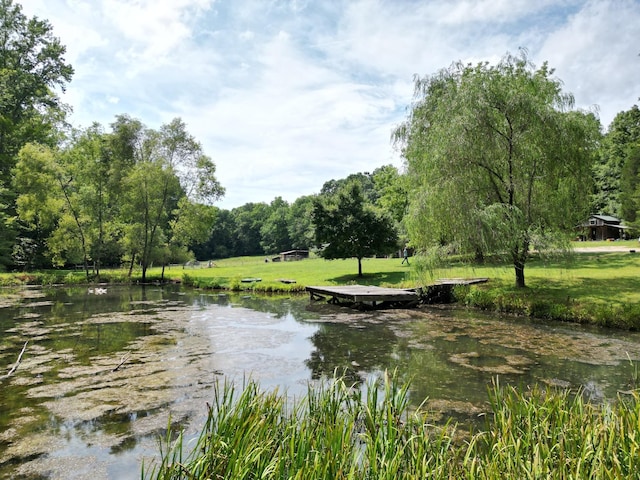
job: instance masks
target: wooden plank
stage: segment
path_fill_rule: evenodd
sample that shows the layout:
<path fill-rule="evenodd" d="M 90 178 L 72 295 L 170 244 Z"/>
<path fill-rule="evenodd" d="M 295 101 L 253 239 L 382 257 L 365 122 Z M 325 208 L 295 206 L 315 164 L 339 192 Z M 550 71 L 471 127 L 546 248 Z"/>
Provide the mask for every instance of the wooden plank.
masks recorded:
<path fill-rule="evenodd" d="M 488 280 L 488 278 L 444 278 L 442 279 L 438 279 L 434 284 L 441 285 L 469 285 L 481 283 L 486 283 Z"/>
<path fill-rule="evenodd" d="M 415 292 L 411 290 L 396 289 L 371 286 L 355 285 L 347 286 L 310 286 L 305 288 L 313 296 L 330 296 L 336 298 L 348 299 L 354 302 L 369 302 L 392 301 L 411 301 L 415 300 L 417 296 Z"/>
<path fill-rule="evenodd" d="M 384 304 L 420 302 L 429 303 L 450 303 L 453 299 L 453 287 L 457 285 L 469 285 L 487 282 L 489 278 L 444 278 L 437 281 L 423 289 L 420 294 L 411 289 L 401 289 L 359 285 L 337 286 L 310 286 L 305 288 L 310 294 L 311 300 L 316 300 L 329 298 L 329 303 L 338 303 L 339 299 L 347 300 L 356 304 Z"/>

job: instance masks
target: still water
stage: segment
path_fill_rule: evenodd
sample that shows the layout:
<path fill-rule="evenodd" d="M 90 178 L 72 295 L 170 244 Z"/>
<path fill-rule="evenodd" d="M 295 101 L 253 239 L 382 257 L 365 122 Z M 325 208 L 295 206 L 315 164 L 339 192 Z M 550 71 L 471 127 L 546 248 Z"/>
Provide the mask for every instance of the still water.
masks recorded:
<path fill-rule="evenodd" d="M 170 422 L 195 437 L 206 417 L 206 403 L 211 401 L 214 384 L 225 379 L 241 382 L 252 377 L 265 388 L 278 388 L 295 397 L 304 394 L 310 381 L 343 372 L 352 383 L 376 379 L 386 369 L 396 369 L 403 378 L 412 380 L 411 400 L 417 405 L 426 399 L 435 419 L 469 421 L 487 410 L 487 390 L 493 379 L 525 388 L 535 382 L 581 390 L 594 401 L 605 401 L 632 387 L 640 354 L 640 334 L 591 329 L 574 325 L 537 323 L 522 319 L 497 318 L 474 312 L 445 308 L 360 312 L 341 307 L 311 303 L 306 296 L 278 297 L 223 295 L 171 288 L 143 288 L 107 287 L 106 292 L 77 288 L 26 290 L 18 293 L 0 307 L 0 478 L 49 479 L 140 479 L 141 464 L 149 465 L 158 454 L 158 439 Z M 24 354 L 15 372 L 7 378 L 25 344 Z"/>

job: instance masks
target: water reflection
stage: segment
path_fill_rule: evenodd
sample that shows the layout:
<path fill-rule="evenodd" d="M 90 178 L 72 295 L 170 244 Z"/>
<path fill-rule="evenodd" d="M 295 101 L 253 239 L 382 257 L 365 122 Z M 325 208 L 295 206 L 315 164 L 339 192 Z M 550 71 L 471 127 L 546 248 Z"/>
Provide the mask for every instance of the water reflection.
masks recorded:
<path fill-rule="evenodd" d="M 244 381 L 250 375 L 267 388 L 286 388 L 291 395 L 303 395 L 308 381 L 343 372 L 349 382 L 360 383 L 389 369 L 412 381 L 411 399 L 416 406 L 426 398 L 435 418 L 467 420 L 486 409 L 487 389 L 493 379 L 526 387 L 535 382 L 583 390 L 595 400 L 614 398 L 619 390 L 629 390 L 640 355 L 640 337 L 636 334 L 611 332 L 561 324 L 546 325 L 519 319 L 497 319 L 475 313 L 446 310 L 359 312 L 309 301 L 307 297 L 231 295 L 174 288 L 108 288 L 104 295 L 89 294 L 85 288 L 31 291 L 16 305 L 0 309 L 0 366 L 10 368 L 27 339 L 30 343 L 17 373 L 0 381 L 0 478 L 139 478 L 141 459 L 156 456 L 158 436 L 171 421 L 192 436 L 197 435 L 216 382 L 223 378 Z"/>

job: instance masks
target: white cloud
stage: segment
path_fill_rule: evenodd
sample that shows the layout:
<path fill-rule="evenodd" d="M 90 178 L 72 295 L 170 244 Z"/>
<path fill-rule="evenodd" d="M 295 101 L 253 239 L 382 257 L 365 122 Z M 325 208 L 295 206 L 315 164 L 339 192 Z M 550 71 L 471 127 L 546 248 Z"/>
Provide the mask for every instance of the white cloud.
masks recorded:
<path fill-rule="evenodd" d="M 401 164 L 390 142 L 392 128 L 404 119 L 413 91 L 413 74 L 428 75 L 455 62 L 498 61 L 505 53 L 525 46 L 538 66 L 547 59 L 581 108 L 599 104 L 602 122 L 606 127 L 616 113 L 638 102 L 640 5 L 636 0 L 473 0 L 361 0 L 329 2 L 282 0 L 24 0 L 25 13 L 50 19 L 77 73 L 64 99 L 74 107 L 73 122 L 85 126 L 95 121 L 108 125 L 116 114 L 128 113 L 154 128 L 180 115 L 217 164 L 219 179 L 228 191 L 221 205 L 227 209 L 251 201 L 270 201 L 278 194 L 289 200 L 319 191 L 324 182 L 391 163 Z"/>
<path fill-rule="evenodd" d="M 564 2 L 556 0 L 538 0 L 533 2 L 529 0 L 467 0 L 456 2 L 441 2 L 434 11 L 437 15 L 440 23 L 459 27 L 467 24 L 480 22 L 493 24 L 502 23 L 511 23 L 520 18 L 535 14 L 552 6 L 558 6 L 569 2 Z"/>
<path fill-rule="evenodd" d="M 593 1 L 586 4 L 583 9 L 571 16 L 563 26 L 548 36 L 537 57 L 547 59 L 552 67 L 556 67 L 556 75 L 564 81 L 566 89 L 574 94 L 578 103 L 583 107 L 598 106 L 606 128 L 617 112 L 629 109 L 640 98 L 640 46 L 638 42 L 640 38 L 640 4 L 632 0 L 613 0 L 611 1 Z"/>
<path fill-rule="evenodd" d="M 102 14 L 106 22 L 111 23 L 132 47 L 124 52 L 146 63 L 150 61 L 160 61 L 191 38 L 191 26 L 193 18 L 197 16 L 201 10 L 208 8 L 210 2 L 202 0 L 140 0 L 133 2 L 129 0 L 102 0 Z"/>
<path fill-rule="evenodd" d="M 255 35 L 254 32 L 250 31 L 251 30 L 248 30 L 244 31 L 239 34 L 239 38 L 246 41 L 254 39 Z"/>
<path fill-rule="evenodd" d="M 393 106 L 385 97 L 376 98 L 376 91 L 369 86 L 356 83 L 347 83 L 341 75 L 305 57 L 292 41 L 290 34 L 280 31 L 259 49 L 255 63 L 258 74 L 251 89 L 226 90 L 224 94 L 202 105 L 200 109 L 188 111 L 185 106 L 176 106 L 176 110 L 185 110 L 185 117 L 206 143 L 214 146 L 213 151 L 222 152 L 226 144 L 236 146 L 227 152 L 214 156 L 220 167 L 221 181 L 241 187 L 246 193 L 259 194 L 264 201 L 280 194 L 292 202 L 297 196 L 295 186 L 307 194 L 317 192 L 326 179 L 342 177 L 346 164 L 353 172 L 372 169 L 372 161 L 379 162 L 380 148 L 389 150 L 388 131 L 374 141 L 360 145 L 358 155 L 353 157 L 351 151 L 362 135 L 360 131 L 376 129 L 376 120 Z"/>

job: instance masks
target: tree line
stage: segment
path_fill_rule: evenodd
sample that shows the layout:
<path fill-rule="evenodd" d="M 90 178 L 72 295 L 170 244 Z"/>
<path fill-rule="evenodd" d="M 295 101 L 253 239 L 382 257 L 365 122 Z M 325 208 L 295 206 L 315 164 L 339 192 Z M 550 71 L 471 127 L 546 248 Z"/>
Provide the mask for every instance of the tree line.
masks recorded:
<path fill-rule="evenodd" d="M 269 255 L 293 249 L 308 249 L 325 245 L 322 253 L 327 258 L 342 258 L 355 257 L 360 259 L 371 255 L 388 253 L 398 248 L 403 239 L 402 221 L 406 207 L 407 196 L 404 186 L 404 179 L 396 167 L 387 165 L 370 172 L 355 173 L 345 178 L 325 182 L 319 193 L 300 197 L 291 203 L 277 197 L 269 203 L 249 203 L 230 210 L 216 209 L 216 218 L 210 238 L 205 243 L 193 246 L 196 256 L 203 259 L 255 255 Z"/>
<path fill-rule="evenodd" d="M 390 165 L 326 182 L 319 193 L 301 197 L 290 203 L 278 196 L 269 203 L 249 203 L 227 211 L 212 205 L 225 193 L 215 174 L 215 164 L 179 117 L 155 130 L 123 113 L 107 127 L 97 124 L 78 130 L 65 123 L 70 108 L 61 102 L 55 91 L 64 91 L 74 72 L 64 58 L 65 50 L 46 21 L 27 17 L 13 0 L 0 1 L 0 265 L 14 270 L 79 265 L 90 275 L 109 265 L 142 266 L 143 278 L 151 265 L 249 255 L 270 255 L 284 250 L 315 248 L 326 258 L 357 257 L 360 275 L 362 257 L 387 253 L 408 244 L 421 251 L 468 253 L 480 261 L 487 254 L 502 254 L 514 264 L 516 285 L 525 286 L 524 269 L 531 250 L 556 249 L 574 235 L 576 227 L 592 212 L 617 216 L 640 232 L 640 113 L 637 106 L 618 114 L 605 134 L 595 113 L 578 110 L 549 65 L 534 66 L 523 49 L 518 55 L 506 54 L 497 65 L 456 63 L 431 75 L 415 78 L 415 97 L 406 118 L 391 134 L 405 162 L 402 172 Z"/>
<path fill-rule="evenodd" d="M 107 132 L 98 123 L 85 130 L 73 132 L 55 147 L 28 142 L 18 152 L 12 180 L 16 195 L 16 212 L 22 234 L 12 249 L 13 263 L 28 268 L 54 266 L 82 265 L 87 274 L 99 275 L 101 266 L 121 265 L 126 259 L 131 270 L 135 264 L 141 265 L 143 281 L 150 265 L 184 261 L 190 257 L 189 246 L 208 239 L 216 210 L 209 204 L 222 195 L 224 190 L 215 178 L 215 165 L 202 151 L 202 146 L 188 133 L 181 119 L 175 119 L 158 130 L 148 129 L 140 121 L 119 115 Z"/>

